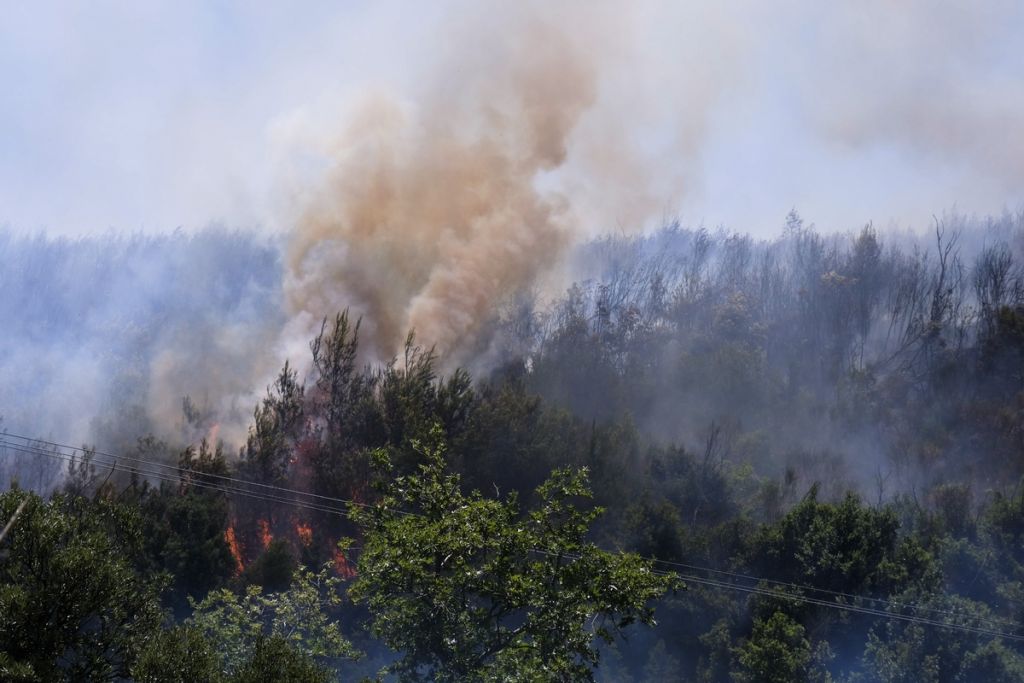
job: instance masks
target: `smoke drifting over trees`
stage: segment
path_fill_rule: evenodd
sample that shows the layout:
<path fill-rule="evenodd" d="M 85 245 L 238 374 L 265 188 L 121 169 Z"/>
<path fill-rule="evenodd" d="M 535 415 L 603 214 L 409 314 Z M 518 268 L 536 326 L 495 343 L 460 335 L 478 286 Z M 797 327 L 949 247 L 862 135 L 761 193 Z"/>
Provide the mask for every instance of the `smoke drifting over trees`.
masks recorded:
<path fill-rule="evenodd" d="M 359 575 L 360 550 L 335 547 L 337 539 L 371 532 L 322 504 L 341 500 L 388 505 L 374 485 L 383 475 L 402 489 L 424 464 L 422 444 L 434 444 L 433 482 L 443 466 L 457 473 L 465 489 L 485 492 L 472 503 L 492 510 L 490 495 L 518 491 L 527 511 L 543 500 L 538 488 L 556 467 L 587 468 L 595 502 L 606 509 L 586 537 L 603 547 L 620 547 L 663 561 L 772 580 L 773 589 L 847 595 L 835 606 L 801 603 L 788 593 L 742 598 L 755 585 L 733 578 L 717 588 L 698 583 L 658 604 L 658 624 L 629 642 L 600 648 L 599 681 L 775 676 L 779 680 L 859 675 L 885 682 L 926 675 L 926 657 L 943 659 L 951 680 L 1015 679 L 1024 662 L 1014 642 L 968 631 L 919 631 L 881 617 L 886 611 L 976 629 L 1005 631 L 1018 621 L 1021 442 L 1020 398 L 1024 363 L 1024 218 L 1009 214 L 994 220 L 944 215 L 931 234 L 882 235 L 870 226 L 849 234 L 823 235 L 793 212 L 775 239 L 672 225 L 646 235 L 597 238 L 566 251 L 575 284 L 548 299 L 527 288 L 508 294 L 478 325 L 474 377 L 459 369 L 441 378 L 438 357 L 408 341 L 397 360 L 365 365 L 360 348 L 363 323 L 348 315 L 330 317 L 313 336 L 300 370 L 285 364 L 256 407 L 238 455 L 220 445 L 231 402 L 176 397 L 182 413 L 166 417 L 152 393 L 215 381 L 245 355 L 239 377 L 261 372 L 285 321 L 278 248 L 235 233 L 69 242 L 8 238 L 5 248 L 27 266 L 4 282 L 13 302 L 50 297 L 39 309 L 63 314 L 28 317 L 4 339 L 2 363 L 20 398 L 5 405 L 34 407 L 17 431 L 57 431 L 69 414 L 89 422 L 88 439 L 125 458 L 82 452 L 67 469 L 35 470 L 61 451 L 40 443 L 0 449 L 4 478 L 42 490 L 53 487 L 135 512 L 146 530 L 142 566 L 166 570 L 175 577 L 163 600 L 184 618 L 190 596 L 212 615 L 233 614 L 232 591 L 256 584 L 271 592 L 268 605 L 316 594 L 296 565 L 320 566 L 332 600 L 320 618 L 371 655 L 365 664 L 319 658 L 347 677 L 384 664 L 381 646 L 356 628 L 362 608 L 338 602 L 338 583 Z M 206 255 L 205 266 L 181 282 L 188 304 L 159 296 L 128 277 L 139 303 L 110 310 L 99 305 L 103 290 L 37 288 L 41 272 L 56 283 L 118 272 L 149 272 L 139 262 L 181 264 Z M 98 403 L 46 410 L 53 387 L 67 386 L 79 357 L 40 369 L 34 385 L 19 375 L 33 345 L 58 359 L 71 346 L 110 349 L 96 364 L 90 388 Z M 183 385 L 163 385 L 167 346 L 184 340 L 200 374 L 175 376 Z M 131 334 L 157 314 L 171 340 Z M 317 505 L 295 506 L 278 492 L 295 489 L 321 496 Z M 219 491 L 227 476 L 268 488 Z M 583 635 L 577 662 L 588 672 L 591 652 Z M 845 611 L 884 600 L 880 615 Z M 425 645 L 416 656 L 442 662 L 445 654 Z M 258 644 L 228 642 L 223 646 L 251 654 Z M 77 314 L 83 333 L 68 332 L 65 319 Z M 690 582 L 722 576 L 691 571 Z M 224 338 L 215 321 L 238 329 Z M 155 470 L 153 463 L 176 464 L 181 470 Z"/>
<path fill-rule="evenodd" d="M 576 281 L 561 294 L 546 294 L 530 285 L 471 295 L 479 308 L 449 348 L 479 378 L 521 373 L 530 389 L 584 418 L 608 421 L 628 416 L 653 441 L 699 444 L 712 424 L 722 431 L 733 457 L 755 463 L 767 475 L 799 470 L 804 480 L 824 479 L 839 493 L 847 487 L 884 498 L 948 478 L 996 487 L 1024 474 L 1011 454 L 1015 438 L 992 422 L 973 420 L 1012 396 L 1016 386 L 1015 322 L 1024 294 L 1021 219 L 1017 215 L 981 220 L 951 214 L 937 220 L 933 234 L 885 236 L 870 226 L 848 235 L 823 235 L 793 214 L 774 240 L 673 225 L 645 236 L 597 238 L 567 250 L 565 270 Z M 292 358 L 300 382 L 317 374 L 316 361 L 280 343 L 288 324 L 288 274 L 282 274 L 280 246 L 235 233 L 212 231 L 193 236 L 104 238 L 74 242 L 5 237 L 5 255 L 18 266 L 4 271 L 5 315 L 10 321 L 3 345 L 5 424 L 12 430 L 121 447 L 150 432 L 185 445 L 209 434 L 241 446 L 261 389 L 272 382 L 282 358 Z M 385 355 L 382 332 L 367 314 L 360 321 L 360 348 L 354 366 Z M 945 436 L 914 444 L 914 434 L 944 424 Z M 471 316 L 456 303 L 448 315 Z"/>
<path fill-rule="evenodd" d="M 408 92 L 378 94 L 355 102 L 340 131 L 323 133 L 332 144 L 319 152 L 330 169 L 318 190 L 304 192 L 287 260 L 286 288 L 289 311 L 305 339 L 321 318 L 345 307 L 365 317 L 364 352 L 380 361 L 397 352 L 409 328 L 446 357 L 472 348 L 482 319 L 510 291 L 529 286 L 552 269 L 569 241 L 611 229 L 638 229 L 661 217 L 666 206 L 703 182 L 695 165 L 713 139 L 709 118 L 743 104 L 761 59 L 781 60 L 797 72 L 800 88 L 787 92 L 821 140 L 844 147 L 869 147 L 888 142 L 994 175 L 993 181 L 1009 188 L 1022 180 L 1014 136 L 991 139 L 1015 128 L 1006 122 L 1023 111 L 1019 84 L 1003 90 L 979 46 L 1000 38 L 999 19 L 1011 23 L 1019 12 L 1008 5 L 991 9 L 992 16 L 965 6 L 936 11 L 930 4 L 904 3 L 892 18 L 880 2 L 821 18 L 821 31 L 807 42 L 778 46 L 771 40 L 819 13 L 797 1 L 770 13 L 756 3 L 737 2 L 672 25 L 683 34 L 670 41 L 658 28 L 674 11 L 657 3 L 641 2 L 582 12 L 570 5 L 549 12 L 530 2 L 492 12 L 467 11 L 447 25 L 446 48 L 421 67 L 423 85 Z M 935 108 L 920 89 L 937 85 L 940 98 L 988 105 Z M 880 37 L 870 27 L 896 20 L 896 27 Z M 982 97 L 965 97 L 967 84 L 985 89 Z"/>
<path fill-rule="evenodd" d="M 0 234 L 0 249 L 5 265 L 0 274 L 0 303 L 6 331 L 0 344 L 2 415 L 9 430 L 28 429 L 35 434 L 117 442 L 127 428 L 131 440 L 141 432 L 170 430 L 183 424 L 182 400 L 187 395 L 206 414 L 241 423 L 248 418 L 259 391 L 252 379 L 276 370 L 266 351 L 282 326 L 279 247 L 240 233 L 213 229 L 194 235 L 101 237 L 73 240 Z M 244 437 L 244 428 L 232 438 Z"/>
<path fill-rule="evenodd" d="M 302 215 L 290 244 L 286 288 L 290 310 L 316 320 L 344 308 L 366 319 L 364 330 L 365 349 L 381 361 L 397 351 L 410 328 L 446 354 L 457 352 L 504 293 L 522 286 L 555 264 L 572 231 L 572 218 L 564 196 L 536 188 L 537 175 L 565 164 L 569 134 L 595 96 L 596 76 L 592 50 L 583 34 L 572 35 L 537 18 L 530 20 L 513 15 L 504 29 L 512 36 L 474 63 L 453 60 L 451 67 L 461 70 L 460 91 L 441 90 L 408 110 L 399 103 L 380 98 L 362 105 L 339 143 L 329 179 Z"/>
<path fill-rule="evenodd" d="M 440 12 L 444 36 L 402 82 L 335 98 L 316 116 L 299 105 L 264 122 L 284 151 L 274 237 L 224 229 L 64 238 L 0 231 L 0 524 L 24 514 L 0 553 L 0 678 L 149 677 L 177 657 L 209 680 L 359 678 L 389 666 L 403 680 L 488 680 L 525 671 L 578 681 L 1024 681 L 1024 493 L 1024 213 L 943 213 L 910 228 L 866 221 L 966 204 L 993 210 L 1024 197 L 1024 101 L 1020 3 L 868 2 L 848 10 L 794 0 L 771 7 L 743 0 L 696 8 L 643 0 L 633 3 L 451 3 Z M 751 222 L 712 228 L 672 216 L 677 202 L 697 213 L 719 195 Z M 60 630 L 46 621 L 81 585 L 91 596 Z M 805 201 L 830 216 L 819 229 L 788 207 Z M 715 162 L 731 151 L 744 157 L 723 187 Z M 801 134 L 763 139 L 762 117 Z M 778 211 L 750 217 L 760 191 Z M 634 623 L 650 626 L 628 643 L 615 637 Z M 283 623 L 310 625 L 282 638 Z"/>
<path fill-rule="evenodd" d="M 569 247 L 606 232 L 651 228 L 673 204 L 710 182 L 700 164 L 739 112 L 761 115 L 759 93 L 766 88 L 807 122 L 806 130 L 820 142 L 852 150 L 890 144 L 926 164 L 937 158 L 952 172 L 966 168 L 986 186 L 1017 187 L 1021 181 L 1016 125 L 1024 99 L 1013 73 L 1019 51 L 1002 49 L 1022 13 L 1013 2 L 980 7 L 956 2 L 938 9 L 922 2 L 860 4 L 859 9 L 827 11 L 800 1 L 768 9 L 740 0 L 696 12 L 655 2 L 559 5 L 531 2 L 485 9 L 456 3 L 439 11 L 444 38 L 411 72 L 407 81 L 339 98 L 344 104 L 317 116 L 286 116 L 273 123 L 285 155 L 314 160 L 315 173 L 298 173 L 279 193 L 294 196 L 274 268 L 251 269 L 239 278 L 202 265 L 212 256 L 190 251 L 189 264 L 157 264 L 134 285 L 116 284 L 138 266 L 124 264 L 99 315 L 116 322 L 118 306 L 135 312 L 149 304 L 137 301 L 169 266 L 174 276 L 259 281 L 256 290 L 240 290 L 212 326 L 161 328 L 163 351 L 146 358 L 147 412 L 169 417 L 185 394 L 217 413 L 235 442 L 242 440 L 245 417 L 236 409 L 272 380 L 280 356 L 305 363 L 305 346 L 323 319 L 345 309 L 363 320 L 363 359 L 381 362 L 400 352 L 406 334 L 414 328 L 422 345 L 434 346 L 449 367 L 479 364 L 493 310 L 522 290 L 537 288 L 549 299 L 571 283 L 575 274 L 565 269 Z M 849 207 L 853 190 L 838 176 L 827 194 L 780 198 L 779 214 L 805 197 L 812 206 Z M 253 349 L 199 368 L 183 344 L 200 340 L 220 348 L 250 344 Z M 106 382 L 92 358 L 105 354 L 103 348 L 72 365 L 55 358 L 45 363 L 74 368 L 76 386 Z M 864 204 L 835 227 L 849 228 L 890 210 Z M 890 196 L 913 196 L 923 188 L 895 187 Z M 955 199 L 971 200 L 977 193 L 965 185 Z M 152 297 L 186 300 L 188 296 L 153 291 Z M 775 176 L 802 172 L 783 163 Z M 45 348 L 24 363 L 42 362 Z M 779 79 L 764 81 L 766 68 Z M 81 417 L 72 431 L 83 434 Z"/>

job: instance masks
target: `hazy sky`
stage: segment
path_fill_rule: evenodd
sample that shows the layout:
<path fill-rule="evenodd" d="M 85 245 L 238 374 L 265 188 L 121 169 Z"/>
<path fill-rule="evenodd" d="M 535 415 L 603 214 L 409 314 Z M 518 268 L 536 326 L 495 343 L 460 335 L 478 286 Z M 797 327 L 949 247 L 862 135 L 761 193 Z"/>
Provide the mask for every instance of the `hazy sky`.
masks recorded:
<path fill-rule="evenodd" d="M 850 229 L 868 221 L 920 227 L 933 214 L 955 206 L 966 212 L 998 212 L 1024 201 L 1024 52 L 1017 46 L 1024 31 L 1024 3 L 899 0 L 823 3 L 804 1 L 652 2 L 537 3 L 523 12 L 557 12 L 567 36 L 591 10 L 606 14 L 616 31 L 601 33 L 591 46 L 601 73 L 597 97 L 568 150 L 566 166 L 553 178 L 538 178 L 570 196 L 592 232 L 618 230 L 665 215 L 763 233 L 775 231 L 792 206 L 825 229 Z M 0 222 L 18 230 L 77 235 L 106 231 L 192 229 L 216 220 L 231 226 L 287 231 L 305 192 L 317 183 L 351 102 L 369 92 L 388 92 L 414 104 L 427 90 L 460 89 L 459 61 L 485 59 L 489 44 L 504 38 L 500 22 L 481 23 L 476 41 L 451 27 L 487 15 L 487 4 L 467 2 L 0 2 Z"/>

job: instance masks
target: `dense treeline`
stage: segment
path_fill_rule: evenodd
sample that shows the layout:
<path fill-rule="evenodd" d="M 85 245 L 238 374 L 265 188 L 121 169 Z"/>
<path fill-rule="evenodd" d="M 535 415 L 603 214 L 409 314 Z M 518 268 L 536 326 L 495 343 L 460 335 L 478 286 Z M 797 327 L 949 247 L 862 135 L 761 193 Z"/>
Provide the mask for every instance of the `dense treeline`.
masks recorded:
<path fill-rule="evenodd" d="M 647 437 L 696 446 L 716 423 L 736 460 L 754 462 L 760 473 L 801 477 L 804 488 L 817 479 L 840 493 L 849 486 L 882 497 L 952 479 L 997 488 L 1014 485 L 1024 472 L 1019 427 L 1024 301 L 1024 216 L 1009 215 L 998 220 L 972 221 L 954 215 L 938 222 L 930 235 L 882 237 L 871 225 L 852 235 L 823 236 L 792 213 L 780 238 L 759 241 L 745 235 L 670 227 L 648 237 L 602 239 L 583 248 L 577 257 L 581 280 L 562 299 L 542 308 L 526 297 L 505 316 L 496 343 L 529 363 L 528 388 L 581 416 L 605 421 L 629 415 Z"/>
<path fill-rule="evenodd" d="M 143 435 L 124 456 L 179 465 L 174 483 L 108 468 L 103 456 L 88 452 L 70 467 L 52 499 L 34 498 L 3 547 L 0 562 L 0 669 L 23 680 L 130 675 L 140 680 L 259 680 L 260 673 L 303 680 L 369 675 L 387 663 L 406 680 L 485 680 L 535 670 L 539 680 L 587 680 L 597 651 L 596 678 L 603 681 L 1024 681 L 1024 647 L 992 632 L 1017 633 L 1024 614 L 1024 219 L 1016 215 L 983 222 L 947 216 L 928 237 L 883 236 L 870 227 L 850 235 L 822 236 L 794 213 L 774 240 L 672 226 L 647 237 L 600 239 L 575 253 L 578 282 L 553 303 L 519 292 L 491 322 L 471 374 L 448 368 L 411 336 L 403 355 L 381 368 L 361 364 L 357 321 L 343 314 L 327 320 L 312 344 L 308 373 L 285 365 L 252 416 L 248 437 L 237 455 L 226 453 L 209 431 L 216 416 L 189 400 L 181 420 L 194 445 Z M 258 483 L 264 492 L 294 489 L 352 502 L 359 515 L 216 490 L 226 476 Z M 628 640 L 579 640 L 574 605 L 624 627 L 650 618 L 640 604 L 656 607 L 657 626 L 630 628 Z M 451 599 L 391 603 L 374 590 L 407 585 Z M 554 619 L 533 596 L 550 584 L 569 600 Z M 640 603 L 611 600 L 599 587 L 613 574 Z M 25 492 L 3 494 L 0 518 L 9 519 Z M 172 659 L 196 668 L 160 679 Z M 630 554 L 600 553 L 602 547 L 662 560 L 652 567 Z M 286 626 L 300 612 L 309 627 L 297 633 Z M 5 454 L 15 481 L 23 455 Z M 54 635 L 45 641 L 24 636 L 42 627 Z M 657 572 L 682 573 L 684 588 Z M 575 558 L 565 574 L 553 558 Z M 61 612 L 61 629 L 44 626 Z"/>

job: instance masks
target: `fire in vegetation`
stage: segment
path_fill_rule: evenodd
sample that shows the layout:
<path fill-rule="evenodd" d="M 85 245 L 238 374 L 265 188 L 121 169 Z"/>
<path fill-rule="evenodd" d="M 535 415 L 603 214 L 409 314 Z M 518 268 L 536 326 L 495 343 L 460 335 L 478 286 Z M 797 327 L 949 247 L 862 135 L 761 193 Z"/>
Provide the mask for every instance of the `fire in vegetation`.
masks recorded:
<path fill-rule="evenodd" d="M 259 536 L 260 542 L 264 550 L 268 548 L 273 539 L 273 535 L 270 526 L 270 522 L 266 519 L 259 519 L 257 523 L 259 531 Z"/>
<path fill-rule="evenodd" d="M 355 567 L 349 561 L 341 548 L 337 548 L 333 554 L 333 562 L 335 571 L 339 577 L 346 580 L 355 578 L 357 574 Z"/>
<path fill-rule="evenodd" d="M 337 547 L 336 541 L 331 541 L 331 532 L 314 533 L 314 521 L 294 515 L 285 522 L 274 522 L 274 516 L 259 517 L 246 523 L 243 517 L 233 516 L 223 536 L 233 561 L 233 575 L 237 577 L 269 550 L 273 541 L 283 542 L 288 548 L 289 554 L 298 562 L 311 566 L 328 562 L 337 576 L 343 579 L 352 579 L 356 574 L 355 565 L 351 557 Z"/>
<path fill-rule="evenodd" d="M 312 526 L 307 522 L 296 522 L 295 527 L 295 534 L 300 543 L 307 548 L 311 546 L 313 541 L 313 535 Z"/>
<path fill-rule="evenodd" d="M 235 564 L 235 568 L 234 572 L 236 576 L 242 573 L 244 567 L 240 545 L 237 539 L 234 522 L 227 527 L 224 537 Z"/>

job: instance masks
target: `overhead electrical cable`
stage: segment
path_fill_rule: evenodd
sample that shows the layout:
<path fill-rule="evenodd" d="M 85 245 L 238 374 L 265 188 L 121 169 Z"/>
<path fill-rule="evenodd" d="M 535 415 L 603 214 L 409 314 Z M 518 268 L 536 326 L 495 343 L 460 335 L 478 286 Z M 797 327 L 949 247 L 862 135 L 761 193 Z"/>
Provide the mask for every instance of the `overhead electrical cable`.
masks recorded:
<path fill-rule="evenodd" d="M 1024 635 L 962 624 L 952 623 L 924 617 L 828 601 L 789 593 L 751 586 L 744 586 L 695 576 L 679 575 L 683 580 L 719 588 L 752 593 L 787 600 L 792 600 L 828 608 L 868 615 L 886 619 L 892 619 L 916 623 L 924 625 L 1001 638 L 1018 642 L 1024 642 Z M 958 615 L 962 618 L 991 623 L 991 620 L 982 617 Z M 917 606 L 910 606 L 911 609 L 918 609 Z"/>
<path fill-rule="evenodd" d="M 197 477 L 206 477 L 244 486 L 253 486 L 284 494 L 309 497 L 324 501 L 311 509 L 347 516 L 347 510 L 332 507 L 330 503 L 352 504 L 368 508 L 370 504 L 348 499 L 327 496 L 223 475 L 204 472 L 134 456 L 118 456 L 109 452 L 73 446 L 43 439 L 35 439 L 6 432 L 0 435 L 0 445 L 9 437 L 31 443 L 43 444 L 57 448 L 67 449 L 77 453 L 90 453 L 120 461 L 125 460 L 173 471 L 177 474 L 187 474 Z M 661 565 L 681 568 L 758 582 L 821 594 L 874 603 L 890 607 L 908 607 L 908 604 L 889 599 L 859 595 L 750 575 L 680 562 L 648 557 L 642 558 Z M 946 610 L 919 606 L 912 606 L 916 610 L 944 616 L 957 617 L 957 613 Z M 201 488 L 221 490 L 253 498 L 262 497 L 236 488 L 222 489 L 206 485 Z M 277 502 L 310 507 L 304 501 L 285 500 L 280 496 L 272 496 L 267 499 Z M 1017 627 L 1014 623 L 996 618 L 988 618 L 988 622 Z M 141 467 L 131 468 L 154 478 L 158 475 Z M 398 514 L 415 515 L 411 512 L 395 510 Z M 111 467 L 111 462 L 104 462 L 103 467 Z M 120 471 L 128 471 L 119 465 Z M 170 481 L 165 477 L 161 481 Z"/>
<path fill-rule="evenodd" d="M 220 474 L 203 472 L 189 468 L 147 459 L 137 456 L 123 456 L 95 449 L 88 449 L 57 442 L 23 436 L 4 431 L 0 436 L 0 440 L 6 441 L 11 438 L 26 444 L 42 444 L 79 453 L 89 453 L 114 459 L 120 462 L 126 461 L 143 463 L 155 467 L 180 473 L 184 473 L 253 486 L 261 489 L 291 493 L 332 502 L 340 502 L 365 507 L 370 505 L 358 501 L 327 496 L 310 492 L 306 492 Z"/>
<path fill-rule="evenodd" d="M 859 600 L 894 607 L 907 607 L 917 610 L 945 616 L 957 617 L 962 615 L 954 611 L 911 605 L 907 603 L 890 599 L 853 594 L 849 593 L 762 577 L 716 569 L 674 561 L 651 558 L 655 563 L 667 566 L 676 567 L 762 583 L 797 590 L 806 591 L 853 600 Z M 994 623 L 1017 628 L 1019 624 L 998 618 L 982 618 L 990 623 Z"/>
<path fill-rule="evenodd" d="M 81 462 L 79 454 L 92 454 L 98 467 L 128 473 L 135 473 L 164 483 L 181 484 L 193 487 L 347 517 L 351 515 L 345 507 L 335 507 L 329 503 L 373 507 L 369 503 L 322 495 L 158 462 L 135 456 L 120 457 L 112 453 L 3 432 L 0 436 L 0 449 L 9 449 L 20 453 L 54 458 L 69 462 Z M 906 609 L 956 618 L 967 618 L 979 622 L 1019 628 L 1018 624 L 1001 619 L 970 615 L 897 601 L 836 591 L 668 560 L 640 556 L 643 560 L 656 564 L 715 574 L 759 583 L 752 586 L 685 573 L 652 569 L 655 574 L 676 576 L 685 581 L 714 588 L 743 592 L 888 619 L 892 619 L 1023 642 L 1024 635 L 900 613 L 892 609 Z M 794 593 L 793 589 L 883 605 L 891 609 L 885 610 Z M 317 499 L 312 501 L 286 497 L 282 493 Z M 416 513 L 393 509 L 398 514 L 423 517 Z M 533 549 L 538 554 L 555 555 L 552 551 Z M 248 486 L 253 486 L 264 491 L 254 493 Z M 562 555 L 570 559 L 579 559 L 578 555 Z M 130 466 L 124 465 L 121 460 L 139 464 Z M 209 478 L 223 483 L 212 483 Z"/>
<path fill-rule="evenodd" d="M 128 467 L 115 462 L 98 462 L 101 467 L 128 473 L 138 473 L 161 482 L 176 484 L 185 484 L 199 488 L 247 497 L 255 499 L 291 505 L 301 508 L 347 516 L 348 510 L 264 493 L 256 493 L 242 488 L 226 485 L 219 485 L 193 479 L 185 482 L 179 477 L 167 473 L 150 471 L 139 467 Z M 6 442 L 0 436 L 0 447 L 31 455 L 39 455 L 58 459 L 68 462 L 78 461 L 76 456 L 43 448 L 39 448 Z M 204 473 L 195 473 L 195 477 L 205 477 Z"/>

